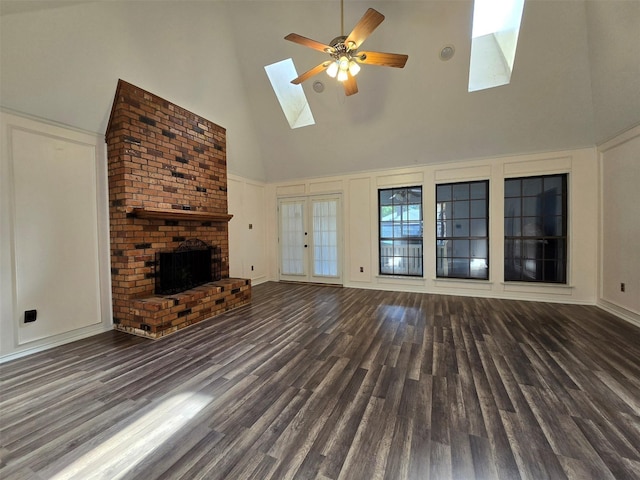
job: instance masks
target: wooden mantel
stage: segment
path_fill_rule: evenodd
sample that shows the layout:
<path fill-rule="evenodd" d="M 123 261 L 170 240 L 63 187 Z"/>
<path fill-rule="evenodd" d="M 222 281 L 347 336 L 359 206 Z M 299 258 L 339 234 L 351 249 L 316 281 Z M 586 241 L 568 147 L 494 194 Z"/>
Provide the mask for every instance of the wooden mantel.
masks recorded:
<path fill-rule="evenodd" d="M 184 221 L 199 221 L 228 222 L 234 216 L 230 214 L 226 214 L 203 212 L 184 210 L 147 207 L 126 207 L 126 213 L 137 218 L 146 219 L 158 219 Z"/>

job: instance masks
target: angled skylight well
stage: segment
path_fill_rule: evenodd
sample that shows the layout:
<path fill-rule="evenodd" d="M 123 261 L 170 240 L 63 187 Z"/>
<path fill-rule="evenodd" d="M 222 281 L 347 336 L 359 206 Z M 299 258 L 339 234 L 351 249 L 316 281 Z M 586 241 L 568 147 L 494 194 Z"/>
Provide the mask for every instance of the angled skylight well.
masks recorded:
<path fill-rule="evenodd" d="M 273 89 L 290 126 L 293 129 L 316 124 L 308 103 L 302 86 L 292 84 L 291 80 L 297 78 L 298 74 L 291 58 L 290 58 L 264 67 Z"/>
<path fill-rule="evenodd" d="M 472 92 L 509 84 L 513 68 L 524 5 L 525 0 L 474 0 L 474 7 L 471 53 L 468 91 Z"/>

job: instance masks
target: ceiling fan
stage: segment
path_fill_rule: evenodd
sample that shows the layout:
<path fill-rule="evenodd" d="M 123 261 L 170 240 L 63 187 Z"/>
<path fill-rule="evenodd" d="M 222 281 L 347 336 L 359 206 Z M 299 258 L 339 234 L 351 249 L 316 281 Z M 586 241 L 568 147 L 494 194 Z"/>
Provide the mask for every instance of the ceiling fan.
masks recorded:
<path fill-rule="evenodd" d="M 333 39 L 329 44 L 324 44 L 294 33 L 287 35 L 285 39 L 328 54 L 332 59 L 323 62 L 294 79 L 291 83 L 298 84 L 326 70 L 329 76 L 336 78 L 343 83 L 345 93 L 348 97 L 358 92 L 357 83 L 355 77 L 361 69 L 359 64 L 385 66 L 399 68 L 404 68 L 409 55 L 368 51 L 358 51 L 358 49 L 370 34 L 381 24 L 385 17 L 380 13 L 372 8 L 367 10 L 348 36 L 344 36 L 344 23 L 343 0 L 341 0 L 341 27 L 342 35 Z"/>

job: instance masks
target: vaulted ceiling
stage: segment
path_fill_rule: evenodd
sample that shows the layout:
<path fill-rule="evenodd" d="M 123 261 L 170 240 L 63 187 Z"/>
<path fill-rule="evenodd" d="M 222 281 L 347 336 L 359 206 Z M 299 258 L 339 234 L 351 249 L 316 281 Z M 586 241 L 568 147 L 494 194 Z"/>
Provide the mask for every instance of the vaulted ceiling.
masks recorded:
<path fill-rule="evenodd" d="M 224 1 L 26 1 L 2 0 L 0 104 L 4 107 L 98 133 L 104 133 L 118 77 L 196 112 L 228 129 L 229 171 L 258 180 L 270 181 L 497 156 L 592 146 L 640 123 L 640 1 L 526 0 L 515 64 L 510 85 L 473 93 L 467 93 L 472 0 L 373 1 L 345 0 L 344 21 L 347 33 L 369 6 L 381 12 L 387 18 L 364 43 L 365 49 L 409 54 L 404 70 L 365 66 L 358 77 L 359 94 L 346 98 L 339 84 L 322 73 L 319 77 L 326 89 L 317 94 L 309 81 L 303 86 L 317 124 L 291 131 L 264 72 L 264 66 L 291 57 L 300 73 L 325 60 L 322 53 L 283 40 L 291 31 L 326 43 L 340 34 L 340 0 Z M 455 45 L 455 55 L 449 62 L 438 59 L 444 45 Z"/>

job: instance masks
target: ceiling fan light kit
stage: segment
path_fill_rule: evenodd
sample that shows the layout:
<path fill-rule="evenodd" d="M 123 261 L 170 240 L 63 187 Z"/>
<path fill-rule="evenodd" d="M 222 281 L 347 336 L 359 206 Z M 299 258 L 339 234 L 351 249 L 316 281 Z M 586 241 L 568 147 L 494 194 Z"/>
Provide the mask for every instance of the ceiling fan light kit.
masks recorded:
<path fill-rule="evenodd" d="M 299 84 L 324 70 L 331 77 L 343 83 L 344 91 L 347 96 L 352 95 L 358 92 L 355 76 L 360 72 L 361 68 L 359 64 L 365 64 L 401 68 L 405 66 L 408 56 L 403 54 L 375 52 L 358 52 L 358 49 L 367 37 L 381 24 L 385 17 L 374 9 L 369 8 L 347 37 L 343 35 L 335 38 L 327 45 L 294 33 L 287 35 L 285 39 L 322 52 L 330 55 L 332 59 L 324 62 L 309 70 L 291 81 L 294 84 Z M 341 20 L 343 25 L 343 3 L 341 1 Z"/>

